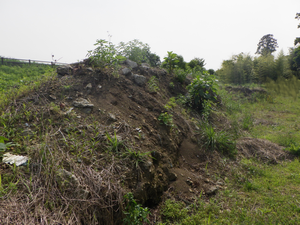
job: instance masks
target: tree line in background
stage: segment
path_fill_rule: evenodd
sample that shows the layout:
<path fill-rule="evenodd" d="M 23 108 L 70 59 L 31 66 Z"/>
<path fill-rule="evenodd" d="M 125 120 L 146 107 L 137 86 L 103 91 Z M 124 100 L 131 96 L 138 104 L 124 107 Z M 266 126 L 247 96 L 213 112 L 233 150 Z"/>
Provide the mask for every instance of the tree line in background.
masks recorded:
<path fill-rule="evenodd" d="M 279 78 L 289 79 L 294 76 L 298 79 L 300 79 L 300 39 L 299 37 L 295 39 L 293 48 L 290 48 L 288 55 L 284 55 L 283 51 L 279 52 L 275 58 L 271 53 L 275 52 L 278 47 L 277 41 L 272 34 L 267 34 L 262 37 L 259 42 L 256 53 L 260 56 L 256 57 L 253 57 L 248 54 L 242 53 L 232 56 L 232 58 L 228 60 L 224 60 L 220 69 L 216 71 L 216 76 L 218 76 L 221 81 L 225 83 L 241 84 L 252 83 L 263 83 L 269 80 L 276 80 Z M 297 13 L 295 19 L 300 20 L 300 13 Z M 297 27 L 300 28 L 300 23 Z"/>

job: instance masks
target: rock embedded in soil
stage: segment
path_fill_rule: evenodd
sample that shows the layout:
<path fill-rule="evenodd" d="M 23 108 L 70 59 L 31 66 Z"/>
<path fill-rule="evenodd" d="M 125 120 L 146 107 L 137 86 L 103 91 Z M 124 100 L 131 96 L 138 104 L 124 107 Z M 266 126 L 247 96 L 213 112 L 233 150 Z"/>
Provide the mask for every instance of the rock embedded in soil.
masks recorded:
<path fill-rule="evenodd" d="M 145 85 L 146 81 L 146 77 L 142 75 L 133 74 L 133 76 L 132 76 L 135 83 L 139 85 L 140 86 L 141 86 Z"/>
<path fill-rule="evenodd" d="M 94 105 L 90 103 L 87 99 L 82 98 L 78 98 L 73 102 L 73 106 L 79 108 L 93 108 L 94 106 Z"/>
<path fill-rule="evenodd" d="M 126 76 L 128 76 L 132 75 L 132 73 L 130 69 L 129 68 L 125 68 L 123 69 L 122 70 L 122 74 Z"/>
<path fill-rule="evenodd" d="M 146 69 L 150 69 L 150 65 L 146 63 L 142 63 L 141 66 L 142 67 Z"/>
<path fill-rule="evenodd" d="M 92 84 L 90 83 L 86 85 L 85 89 L 92 89 Z"/>
<path fill-rule="evenodd" d="M 128 66 L 133 69 L 139 66 L 138 65 L 136 62 L 135 62 L 128 59 L 124 61 L 124 64 Z"/>
<path fill-rule="evenodd" d="M 59 66 L 57 69 L 57 73 L 58 75 L 62 75 L 62 76 L 71 74 L 71 73 L 73 69 L 70 65 L 62 65 L 64 66 Z"/>
<path fill-rule="evenodd" d="M 218 189 L 218 187 L 216 186 L 211 186 L 206 190 L 206 194 L 209 195 L 211 195 L 216 194 L 216 193 Z"/>

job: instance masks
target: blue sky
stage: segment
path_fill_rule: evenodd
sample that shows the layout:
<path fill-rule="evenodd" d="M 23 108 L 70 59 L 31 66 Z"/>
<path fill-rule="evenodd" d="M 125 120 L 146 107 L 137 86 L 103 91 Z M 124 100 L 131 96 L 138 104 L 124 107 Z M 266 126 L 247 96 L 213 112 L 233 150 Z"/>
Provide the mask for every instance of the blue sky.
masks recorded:
<path fill-rule="evenodd" d="M 43 60 L 51 61 L 52 54 L 62 62 L 70 63 L 79 61 L 85 58 L 88 50 L 92 50 L 97 39 L 108 39 L 108 31 L 112 36 L 111 40 L 115 45 L 122 41 L 126 42 L 136 39 L 149 44 L 152 52 L 158 54 L 161 58 L 165 57 L 168 51 L 172 51 L 183 56 L 185 61 L 189 61 L 195 57 L 204 58 L 206 63 L 206 68 L 219 69 L 222 61 L 242 52 L 249 53 L 254 56 L 260 38 L 266 34 L 273 34 L 282 50 L 288 54 L 288 47 L 293 47 L 294 38 L 300 35 L 300 29 L 296 29 L 299 22 L 295 18 L 296 13 L 300 11 L 300 0 L 253 0 L 249 1 L 239 0 L 187 0 L 183 1 L 175 0 L 105 0 L 88 0 L 84 1 L 74 0 L 54 0 L 50 1 L 42 0 L 0 0 L 0 55 L 7 57 Z"/>

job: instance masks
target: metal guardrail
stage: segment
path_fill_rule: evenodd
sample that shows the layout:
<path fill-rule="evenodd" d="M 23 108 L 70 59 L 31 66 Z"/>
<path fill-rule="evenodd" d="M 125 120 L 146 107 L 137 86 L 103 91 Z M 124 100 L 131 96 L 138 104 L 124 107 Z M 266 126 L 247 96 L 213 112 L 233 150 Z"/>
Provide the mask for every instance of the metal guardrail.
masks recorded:
<path fill-rule="evenodd" d="M 53 61 L 45 61 L 39 60 L 23 59 L 9 58 L 1 57 L 0 64 L 0 65 L 15 64 L 30 64 L 28 65 L 35 64 L 50 65 L 54 66 L 59 65 L 66 65 L 69 63 L 64 63 Z"/>

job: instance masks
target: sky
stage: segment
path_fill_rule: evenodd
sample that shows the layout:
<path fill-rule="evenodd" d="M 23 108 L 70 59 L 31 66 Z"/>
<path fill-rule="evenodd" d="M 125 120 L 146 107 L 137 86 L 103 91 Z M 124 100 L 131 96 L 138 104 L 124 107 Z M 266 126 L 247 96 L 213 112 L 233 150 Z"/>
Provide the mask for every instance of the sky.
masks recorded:
<path fill-rule="evenodd" d="M 273 34 L 279 45 L 279 49 L 288 55 L 288 49 L 293 46 L 294 39 L 300 36 L 300 29 L 296 29 L 300 21 L 295 19 L 296 13 L 300 11 L 300 0 L 294 0 L 199 0 L 84 0 L 0 0 L 0 56 L 13 58 L 52 61 L 52 54 L 58 62 L 70 63 L 77 62 L 85 59 L 88 50 L 93 50 L 97 39 L 108 39 L 111 34 L 110 41 L 117 45 L 121 42 L 127 42 L 137 39 L 142 42 L 149 44 L 151 52 L 155 53 L 160 56 L 162 61 L 169 50 L 177 54 L 182 56 L 187 63 L 196 57 L 205 59 L 206 69 L 212 69 L 216 70 L 220 68 L 223 60 L 229 59 L 234 55 L 243 52 L 255 56 L 258 42 L 265 34 Z"/>

